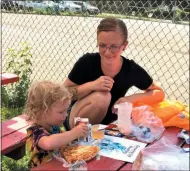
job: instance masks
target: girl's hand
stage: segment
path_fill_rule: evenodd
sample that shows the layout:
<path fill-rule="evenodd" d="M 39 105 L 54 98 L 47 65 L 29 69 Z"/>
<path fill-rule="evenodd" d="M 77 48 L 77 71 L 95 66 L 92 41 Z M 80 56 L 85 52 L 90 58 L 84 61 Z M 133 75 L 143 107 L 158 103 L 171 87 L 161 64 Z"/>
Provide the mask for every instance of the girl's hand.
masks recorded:
<path fill-rule="evenodd" d="M 111 77 L 107 76 L 102 76 L 100 77 L 93 82 L 94 90 L 101 91 L 111 91 L 111 90 L 113 86 L 114 81 Z"/>
<path fill-rule="evenodd" d="M 85 137 L 88 136 L 89 130 L 88 125 L 84 123 L 80 123 L 80 124 L 73 128 L 72 130 L 74 134 L 75 134 L 77 138 L 81 137 Z"/>

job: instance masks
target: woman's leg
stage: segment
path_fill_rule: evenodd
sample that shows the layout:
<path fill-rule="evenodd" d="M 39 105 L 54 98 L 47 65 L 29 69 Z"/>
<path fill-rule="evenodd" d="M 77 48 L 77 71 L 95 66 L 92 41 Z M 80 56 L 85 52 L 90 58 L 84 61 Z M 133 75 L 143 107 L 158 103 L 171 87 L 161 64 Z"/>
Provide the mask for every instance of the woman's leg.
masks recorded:
<path fill-rule="evenodd" d="M 92 92 L 92 93 L 85 97 L 77 101 L 72 107 L 69 119 L 69 124 L 72 129 L 74 126 L 74 117 L 89 118 L 89 122 L 92 124 L 97 124 L 101 122 L 104 118 L 106 114 L 111 100 L 111 96 L 110 92 Z"/>

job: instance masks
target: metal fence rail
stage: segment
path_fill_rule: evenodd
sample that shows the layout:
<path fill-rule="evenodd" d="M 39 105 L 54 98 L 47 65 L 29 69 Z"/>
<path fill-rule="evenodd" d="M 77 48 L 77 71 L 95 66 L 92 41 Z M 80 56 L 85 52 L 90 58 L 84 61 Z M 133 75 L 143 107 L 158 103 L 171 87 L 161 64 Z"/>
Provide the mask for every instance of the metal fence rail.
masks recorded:
<path fill-rule="evenodd" d="M 80 12 L 68 11 L 69 9 L 61 11 L 59 6 L 54 5 L 53 7 L 46 9 L 36 9 L 27 7 L 27 1 L 16 1 L 6 0 L 9 4 L 2 0 L 1 4 L 2 14 L 2 69 L 4 72 L 9 64 L 9 55 L 8 48 L 16 49 L 20 48 L 20 43 L 27 42 L 30 46 L 31 59 L 32 65 L 30 79 L 31 83 L 36 80 L 49 79 L 57 81 L 64 81 L 77 59 L 87 52 L 97 52 L 96 43 L 96 29 L 101 19 L 107 16 L 114 16 L 123 19 L 128 28 L 129 34 L 129 46 L 123 54 L 126 58 L 133 59 L 148 71 L 155 81 L 160 83 L 166 93 L 166 98 L 178 100 L 184 103 L 189 103 L 189 11 L 189 1 L 184 0 L 164 1 L 147 1 L 143 0 L 139 1 L 135 0 L 117 1 L 90 1 L 91 4 L 99 9 L 99 14 L 91 13 L 82 7 Z M 128 93 L 130 94 L 139 90 L 133 87 Z"/>

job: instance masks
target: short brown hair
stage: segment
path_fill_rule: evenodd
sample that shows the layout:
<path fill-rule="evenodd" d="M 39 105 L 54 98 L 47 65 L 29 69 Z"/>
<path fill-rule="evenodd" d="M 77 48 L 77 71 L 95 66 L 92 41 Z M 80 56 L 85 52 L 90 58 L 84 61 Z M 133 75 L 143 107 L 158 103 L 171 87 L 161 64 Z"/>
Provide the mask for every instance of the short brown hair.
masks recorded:
<path fill-rule="evenodd" d="M 27 98 L 25 114 L 27 115 L 29 120 L 31 120 L 35 121 L 38 117 L 38 116 L 42 114 L 42 112 L 46 111 L 51 108 L 51 107 L 56 101 L 60 100 L 64 102 L 66 100 L 70 100 L 71 95 L 70 94 L 66 87 L 63 85 L 49 81 L 39 81 L 31 86 L 28 93 L 28 98 Z"/>
<path fill-rule="evenodd" d="M 102 20 L 101 21 L 97 28 L 97 36 L 100 32 L 104 31 L 108 32 L 109 31 L 117 31 L 115 30 L 120 29 L 121 33 L 124 37 L 124 42 L 126 42 L 128 38 L 128 32 L 127 28 L 125 24 L 122 20 L 112 17 L 107 17 L 109 18 L 105 18 Z"/>

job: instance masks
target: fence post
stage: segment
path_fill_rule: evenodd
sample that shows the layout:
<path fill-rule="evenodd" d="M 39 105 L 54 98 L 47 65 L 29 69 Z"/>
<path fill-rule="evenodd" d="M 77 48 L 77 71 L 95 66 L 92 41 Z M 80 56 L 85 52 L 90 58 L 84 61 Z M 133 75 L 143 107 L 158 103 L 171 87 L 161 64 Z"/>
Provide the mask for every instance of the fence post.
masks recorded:
<path fill-rule="evenodd" d="M 174 6 L 172 7 L 173 13 L 172 23 L 175 23 L 176 17 L 176 10 L 177 0 L 174 1 Z"/>

